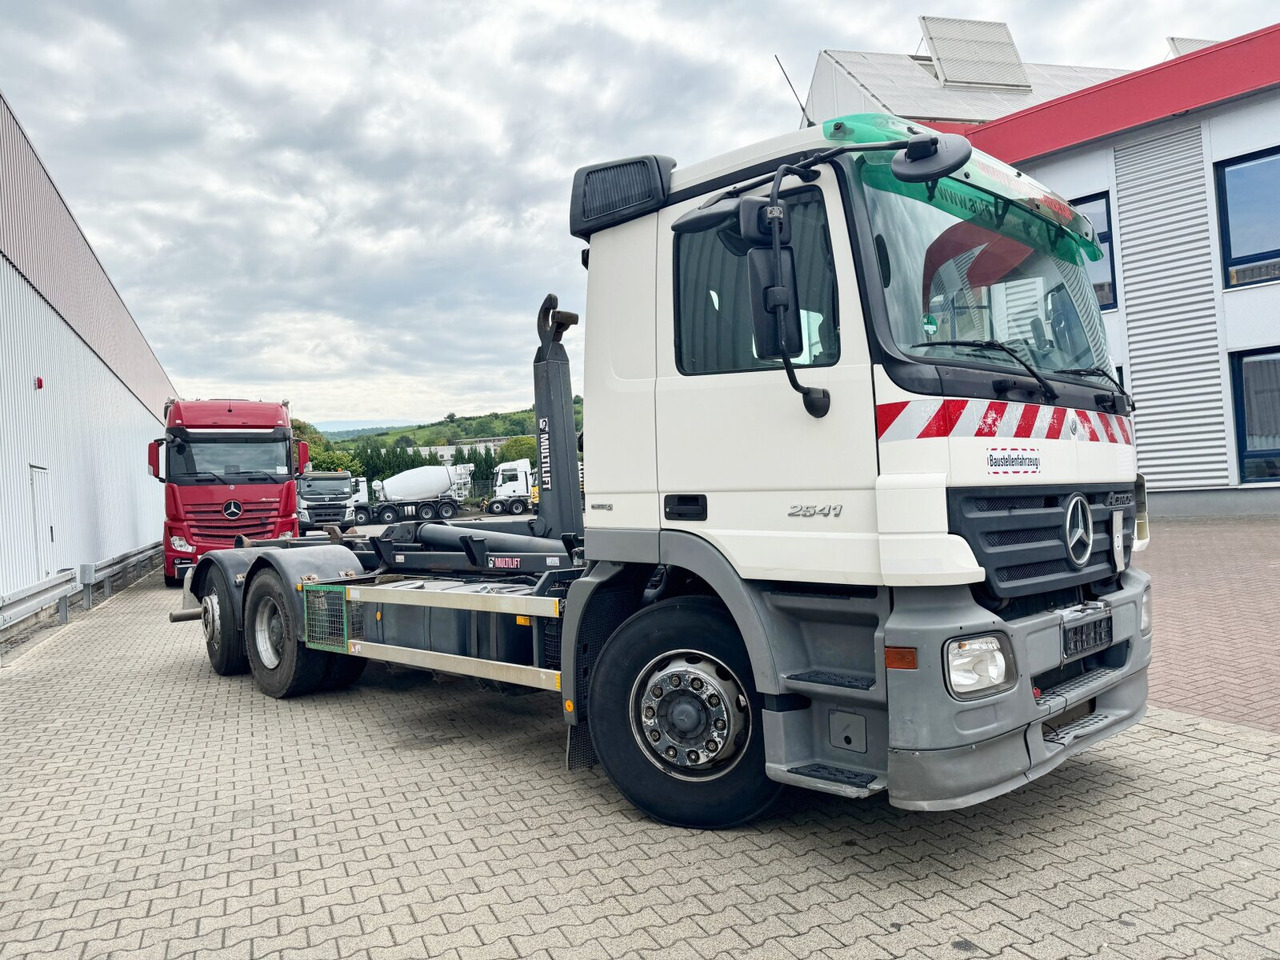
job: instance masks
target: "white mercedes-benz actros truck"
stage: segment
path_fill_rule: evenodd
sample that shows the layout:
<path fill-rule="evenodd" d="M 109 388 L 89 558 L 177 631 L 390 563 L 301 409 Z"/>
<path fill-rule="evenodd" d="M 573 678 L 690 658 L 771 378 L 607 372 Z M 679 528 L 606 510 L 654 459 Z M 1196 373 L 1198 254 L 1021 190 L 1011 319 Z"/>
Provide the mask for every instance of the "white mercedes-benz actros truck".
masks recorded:
<path fill-rule="evenodd" d="M 854 115 L 679 169 L 671 158 L 647 155 L 580 169 L 573 182 L 570 231 L 586 242 L 585 433 L 575 437 L 568 359 L 560 339 L 578 320 L 549 296 L 539 314 L 534 373 L 540 453 L 540 510 L 534 518 L 394 524 L 378 537 L 251 543 L 205 555 L 189 576 L 184 619 L 201 619 L 211 663 L 223 675 L 249 669 L 262 691 L 278 698 L 353 682 L 370 658 L 474 677 L 489 685 L 558 691 L 570 767 L 599 762 L 634 805 L 665 823 L 718 828 L 759 816 L 788 784 L 856 798 L 884 792 L 895 806 L 928 811 L 964 807 L 1015 789 L 1142 718 L 1153 639 L 1148 577 L 1130 566 L 1147 541 L 1144 486 L 1136 472 L 1131 399 L 1116 379 L 1086 263 L 1101 256 L 1090 223 L 1044 186 L 950 136 L 885 115 Z M 577 449 L 585 449 L 585 510 L 577 482 Z"/>

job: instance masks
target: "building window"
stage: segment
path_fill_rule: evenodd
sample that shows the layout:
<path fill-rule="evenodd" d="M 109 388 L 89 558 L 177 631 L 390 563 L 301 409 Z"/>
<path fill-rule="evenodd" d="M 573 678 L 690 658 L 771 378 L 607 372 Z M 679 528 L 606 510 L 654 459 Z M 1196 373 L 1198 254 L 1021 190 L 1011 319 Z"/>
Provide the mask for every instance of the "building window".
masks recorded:
<path fill-rule="evenodd" d="M 1280 147 L 1215 164 L 1215 169 L 1225 283 L 1229 287 L 1280 279 Z"/>
<path fill-rule="evenodd" d="M 1102 193 L 1074 200 L 1071 204 L 1089 219 L 1096 231 L 1098 246 L 1103 250 L 1103 259 L 1099 261 L 1085 261 L 1085 267 L 1102 309 L 1115 309 L 1118 303 L 1114 267 L 1108 193 Z"/>
<path fill-rule="evenodd" d="M 746 262 L 747 246 L 738 232 L 736 220 L 720 227 L 676 236 L 676 359 L 679 372 L 689 375 L 780 369 L 781 360 L 762 360 L 755 354 Z M 835 270 L 822 193 L 816 187 L 785 194 L 788 204 L 804 345 L 800 356 L 794 359 L 795 366 L 831 366 L 839 360 L 839 343 Z"/>
<path fill-rule="evenodd" d="M 1231 359 L 1238 449 L 1242 481 L 1280 481 L 1280 349 L 1273 348 L 1267 351 L 1233 354 Z"/>

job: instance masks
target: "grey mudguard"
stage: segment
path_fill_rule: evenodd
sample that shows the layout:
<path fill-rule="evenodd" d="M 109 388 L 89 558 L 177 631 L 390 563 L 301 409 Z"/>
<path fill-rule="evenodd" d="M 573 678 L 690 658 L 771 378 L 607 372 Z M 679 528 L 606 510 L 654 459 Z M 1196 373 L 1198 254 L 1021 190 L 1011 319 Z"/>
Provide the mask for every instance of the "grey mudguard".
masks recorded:
<path fill-rule="evenodd" d="M 247 574 L 251 565 L 256 557 L 264 552 L 264 548 L 238 549 L 215 550 L 201 557 L 194 569 L 191 581 L 191 592 L 198 600 L 206 584 L 210 571 L 215 568 L 221 570 L 231 595 L 237 628 L 243 628 L 243 592 Z"/>
<path fill-rule="evenodd" d="M 273 547 L 244 549 L 234 552 L 252 555 L 247 575 L 244 582 L 246 587 L 263 569 L 272 568 L 279 574 L 286 588 L 284 592 L 289 601 L 297 624 L 302 625 L 304 618 L 303 594 L 294 588 L 306 577 L 322 580 L 334 580 L 362 573 L 363 569 L 359 558 L 345 546 L 330 544 L 302 549 L 282 549 Z M 243 603 L 236 603 L 238 615 Z"/>

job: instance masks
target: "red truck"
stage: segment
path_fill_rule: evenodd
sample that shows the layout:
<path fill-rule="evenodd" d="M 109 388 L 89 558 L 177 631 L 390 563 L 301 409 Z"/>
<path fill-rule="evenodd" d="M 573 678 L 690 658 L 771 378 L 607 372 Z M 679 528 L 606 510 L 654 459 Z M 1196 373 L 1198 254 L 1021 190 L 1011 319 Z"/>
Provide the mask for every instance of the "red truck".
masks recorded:
<path fill-rule="evenodd" d="M 308 462 L 308 444 L 299 441 L 295 457 L 288 404 L 234 400 L 171 400 L 166 403 L 166 436 L 149 444 L 149 473 L 165 484 L 165 515 L 163 538 L 165 584 L 179 586 L 186 570 L 208 551 L 232 547 L 239 534 L 254 540 L 298 536 L 296 479 Z M 161 469 L 162 446 L 165 452 L 163 473 Z"/>

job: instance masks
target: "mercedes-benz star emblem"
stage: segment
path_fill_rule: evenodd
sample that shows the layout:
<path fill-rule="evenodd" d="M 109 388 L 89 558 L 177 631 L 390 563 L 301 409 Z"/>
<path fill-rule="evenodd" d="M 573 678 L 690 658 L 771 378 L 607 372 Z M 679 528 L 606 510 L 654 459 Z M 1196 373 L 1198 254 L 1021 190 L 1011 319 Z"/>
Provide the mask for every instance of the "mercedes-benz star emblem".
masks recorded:
<path fill-rule="evenodd" d="M 225 504 L 222 511 L 225 517 L 232 520 L 238 519 L 243 512 L 243 506 L 239 501 L 231 500 Z"/>
<path fill-rule="evenodd" d="M 1092 554 L 1094 535 L 1092 517 L 1089 502 L 1083 494 L 1075 493 L 1066 502 L 1064 534 L 1068 558 L 1078 568 L 1083 568 L 1088 562 Z"/>

